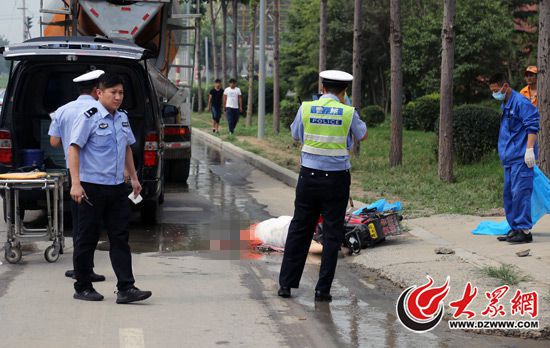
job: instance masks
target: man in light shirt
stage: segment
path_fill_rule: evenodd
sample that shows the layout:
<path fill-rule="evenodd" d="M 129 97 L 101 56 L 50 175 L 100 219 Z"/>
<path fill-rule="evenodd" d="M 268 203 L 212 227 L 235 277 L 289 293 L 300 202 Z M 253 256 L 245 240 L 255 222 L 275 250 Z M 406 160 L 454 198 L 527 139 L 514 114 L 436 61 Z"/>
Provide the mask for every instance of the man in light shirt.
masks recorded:
<path fill-rule="evenodd" d="M 230 79 L 229 83 L 229 87 L 224 90 L 223 103 L 223 108 L 227 119 L 229 131 L 231 135 L 233 134 L 239 118 L 240 114 L 242 111 L 242 96 L 241 91 L 236 85 L 237 83 L 235 79 Z"/>

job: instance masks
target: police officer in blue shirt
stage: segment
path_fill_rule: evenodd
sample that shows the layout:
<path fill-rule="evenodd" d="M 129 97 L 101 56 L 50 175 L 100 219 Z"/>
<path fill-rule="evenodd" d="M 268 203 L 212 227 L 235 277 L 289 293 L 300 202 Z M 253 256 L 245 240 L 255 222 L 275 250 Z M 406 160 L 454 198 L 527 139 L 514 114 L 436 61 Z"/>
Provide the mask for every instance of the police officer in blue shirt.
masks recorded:
<path fill-rule="evenodd" d="M 499 237 L 499 241 L 507 241 L 511 243 L 528 243 L 532 241 L 531 197 L 533 188 L 533 168 L 536 164 L 537 144 L 537 134 L 539 130 L 540 115 L 536 107 L 526 98 L 511 88 L 504 74 L 496 74 L 489 79 L 489 86 L 494 98 L 502 102 L 502 116 L 499 134 L 498 147 L 499 156 L 504 168 L 504 186 L 503 195 L 506 218 L 512 230 L 504 237 Z"/>
<path fill-rule="evenodd" d="M 130 210 L 124 176 L 125 166 L 130 176 L 134 195 L 136 198 L 142 190 L 137 177 L 130 146 L 136 142 L 126 114 L 118 110 L 123 100 L 124 89 L 121 77 L 114 74 L 105 73 L 99 79 L 97 92 L 98 96 L 98 103 L 86 111 L 76 120 L 71 137 L 69 153 L 69 164 L 72 184 L 71 189 L 71 198 L 79 204 L 78 219 L 79 239 L 75 249 L 75 269 L 76 277 L 74 298 L 79 300 L 98 301 L 103 300 L 103 296 L 94 290 L 88 271 L 93 261 L 93 255 L 99 239 L 101 220 L 105 222 L 110 243 L 110 253 L 111 263 L 117 277 L 117 303 L 127 303 L 144 300 L 151 296 L 151 292 L 140 290 L 134 286 L 135 281 L 133 276 L 128 232 L 127 228 Z"/>
<path fill-rule="evenodd" d="M 346 89 L 353 76 L 342 71 L 328 70 L 320 73 L 323 95 L 316 101 L 302 103 L 291 126 L 291 133 L 293 138 L 302 142 L 301 167 L 296 192 L 294 215 L 289 228 L 279 280 L 280 287 L 277 295 L 283 297 L 291 297 L 291 288 L 298 288 L 314 231 L 320 215 L 323 215 L 323 248 L 319 279 L 315 289 L 315 301 L 332 301 L 330 291 L 335 272 L 339 251 L 344 239 L 344 219 L 349 198 L 350 180 L 350 167 L 349 150 L 352 144 L 352 135 L 359 140 L 365 140 L 367 136 L 367 127 L 353 107 L 346 105 L 345 100 Z"/>
<path fill-rule="evenodd" d="M 70 142 L 71 133 L 75 121 L 80 113 L 91 108 L 96 102 L 97 96 L 96 92 L 98 79 L 104 72 L 103 70 L 94 70 L 72 79 L 77 85 L 80 96 L 75 100 L 68 103 L 58 108 L 55 113 L 49 129 L 50 143 L 52 147 L 56 147 L 63 146 L 64 153 L 68 169 L 68 153 Z M 78 238 L 78 230 L 77 226 L 78 218 L 78 208 L 76 202 L 71 200 L 71 209 L 73 232 L 73 245 L 75 245 Z M 96 274 L 91 268 L 90 275 L 92 282 L 105 281 L 105 276 Z M 74 278 L 74 270 L 70 270 L 65 272 L 66 277 Z M 73 252 L 73 264 L 75 254 Z"/>

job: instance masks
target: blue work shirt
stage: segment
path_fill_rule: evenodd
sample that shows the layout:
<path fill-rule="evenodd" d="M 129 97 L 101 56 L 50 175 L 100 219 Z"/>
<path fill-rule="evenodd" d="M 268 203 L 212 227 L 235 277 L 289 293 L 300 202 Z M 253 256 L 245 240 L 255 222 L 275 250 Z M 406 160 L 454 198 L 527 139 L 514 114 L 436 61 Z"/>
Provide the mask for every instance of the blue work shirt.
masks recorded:
<path fill-rule="evenodd" d="M 70 144 L 71 132 L 75 121 L 82 112 L 92 107 L 97 101 L 90 95 L 82 94 L 75 100 L 70 102 L 60 107 L 55 111 L 55 115 L 49 128 L 48 135 L 61 138 L 64 153 L 67 167 L 68 169 L 68 152 Z"/>
<path fill-rule="evenodd" d="M 348 156 L 324 156 L 301 152 L 301 165 L 308 168 L 326 171 L 337 171 L 346 170 L 351 168 L 351 164 Z M 355 110 L 347 140 L 347 149 L 350 150 L 352 143 L 352 135 L 359 140 L 363 138 L 367 131 L 367 125 L 360 119 L 359 115 Z M 301 105 L 291 126 L 291 134 L 293 138 L 304 143 L 304 128 L 302 118 L 302 107 Z M 338 97 L 332 94 L 325 94 L 319 99 L 330 98 L 339 101 Z"/>
<path fill-rule="evenodd" d="M 540 115 L 536 107 L 532 105 L 530 101 L 516 91 L 513 90 L 507 102 L 501 104 L 502 115 L 499 134 L 498 147 L 498 151 L 500 159 L 503 165 L 510 165 L 516 163 L 523 162 L 527 144 L 527 140 L 528 134 L 537 134 L 539 130 Z M 537 145 L 535 144 L 534 152 L 537 157 Z"/>
<path fill-rule="evenodd" d="M 80 180 L 83 182 L 106 185 L 117 185 L 124 182 L 124 176 L 125 159 L 127 146 L 131 145 L 135 143 L 135 138 L 131 129 L 127 115 L 117 110 L 113 116 L 98 101 L 92 108 L 80 114 L 75 122 L 70 143 L 80 146 Z"/>

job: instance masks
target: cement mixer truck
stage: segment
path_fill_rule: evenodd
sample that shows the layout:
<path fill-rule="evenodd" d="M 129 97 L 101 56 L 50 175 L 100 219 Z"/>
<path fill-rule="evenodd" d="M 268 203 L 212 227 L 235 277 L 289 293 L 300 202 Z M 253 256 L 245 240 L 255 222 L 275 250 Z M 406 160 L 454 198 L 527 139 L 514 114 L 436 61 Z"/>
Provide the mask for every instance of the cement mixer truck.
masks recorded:
<path fill-rule="evenodd" d="M 12 62 L 9 80 L 0 117 L 0 172 L 14 171 L 29 166 L 24 155 L 28 149 L 39 150 L 44 159 L 31 165 L 43 169 L 65 167 L 63 151 L 49 146 L 47 132 L 51 122 L 50 115 L 60 106 L 76 98 L 78 93 L 72 81 L 74 77 L 91 70 L 99 69 L 119 74 L 124 79 L 125 95 L 122 109 L 126 110 L 137 141 L 133 146 L 134 160 L 143 189 L 142 194 L 144 201 L 139 204 L 143 221 L 147 223 L 156 223 L 160 204 L 164 201 L 165 180 L 185 182 L 189 174 L 191 151 L 191 111 L 190 94 L 193 75 L 194 23 L 201 18 L 187 4 L 187 10 L 176 0 L 155 0 L 133 1 L 114 0 L 104 1 L 96 0 L 42 1 L 41 37 L 5 47 L 1 50 L 4 57 Z M 43 199 L 30 193 L 19 198 L 21 211 L 41 208 L 45 203 Z"/>

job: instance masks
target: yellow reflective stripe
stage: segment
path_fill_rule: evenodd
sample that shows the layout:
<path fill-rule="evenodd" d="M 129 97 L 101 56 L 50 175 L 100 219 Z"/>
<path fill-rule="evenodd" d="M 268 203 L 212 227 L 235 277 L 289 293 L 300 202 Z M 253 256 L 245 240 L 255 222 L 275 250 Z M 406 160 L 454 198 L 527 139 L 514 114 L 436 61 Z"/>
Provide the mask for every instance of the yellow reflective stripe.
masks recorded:
<path fill-rule="evenodd" d="M 303 145 L 302 150 L 302 152 L 304 152 L 317 155 L 328 156 L 348 156 L 350 152 L 346 149 L 325 149 L 314 147 L 307 145 Z"/>
<path fill-rule="evenodd" d="M 307 141 L 312 141 L 326 143 L 346 144 L 347 140 L 347 136 L 341 136 L 323 135 L 307 133 L 304 133 L 304 140 Z"/>

